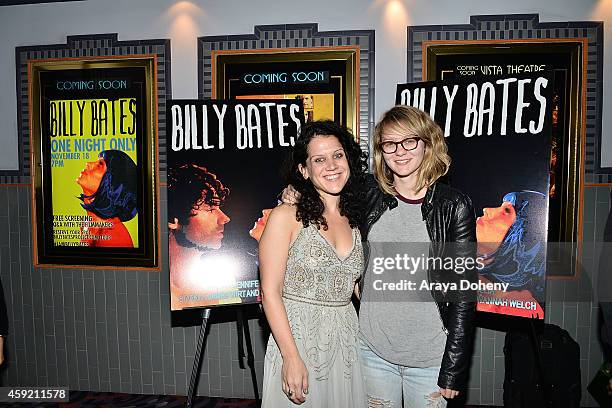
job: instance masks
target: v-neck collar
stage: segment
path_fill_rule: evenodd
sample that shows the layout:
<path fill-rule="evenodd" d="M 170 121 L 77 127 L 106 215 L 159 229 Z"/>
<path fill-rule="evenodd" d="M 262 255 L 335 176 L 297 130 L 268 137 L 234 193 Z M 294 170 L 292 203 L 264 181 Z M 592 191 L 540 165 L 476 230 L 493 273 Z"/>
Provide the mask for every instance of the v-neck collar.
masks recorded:
<path fill-rule="evenodd" d="M 345 257 L 340 257 L 336 249 L 321 232 L 316 226 L 312 225 L 312 226 L 316 231 L 317 235 L 321 237 L 329 247 L 335 255 L 338 260 L 342 262 L 344 262 L 350 258 L 350 257 L 353 253 L 356 247 L 356 238 L 355 229 L 351 227 L 351 231 L 353 244 L 351 249 Z"/>

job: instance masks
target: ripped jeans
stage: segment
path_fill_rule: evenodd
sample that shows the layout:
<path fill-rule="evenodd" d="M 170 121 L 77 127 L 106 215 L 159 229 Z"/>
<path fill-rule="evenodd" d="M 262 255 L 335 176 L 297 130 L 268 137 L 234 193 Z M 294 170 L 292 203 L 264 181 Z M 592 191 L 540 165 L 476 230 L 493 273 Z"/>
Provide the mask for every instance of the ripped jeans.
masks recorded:
<path fill-rule="evenodd" d="M 440 393 L 437 381 L 440 367 L 417 368 L 398 365 L 387 361 L 375 354 L 363 340 L 359 338 L 361 360 L 369 408 L 402 408 L 402 395 L 405 408 L 446 408 L 447 402 Z"/>

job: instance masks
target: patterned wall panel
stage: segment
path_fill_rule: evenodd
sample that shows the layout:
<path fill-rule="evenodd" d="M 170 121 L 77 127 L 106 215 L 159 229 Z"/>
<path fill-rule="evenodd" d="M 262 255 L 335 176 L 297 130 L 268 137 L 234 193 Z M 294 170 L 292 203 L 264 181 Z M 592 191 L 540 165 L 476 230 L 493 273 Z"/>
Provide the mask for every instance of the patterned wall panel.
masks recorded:
<path fill-rule="evenodd" d="M 360 144 L 363 150 L 367 152 L 369 147 L 369 136 L 372 132 L 374 124 L 374 86 L 375 38 L 373 30 L 327 31 L 319 32 L 317 24 L 262 25 L 255 26 L 254 34 L 198 37 L 198 94 L 201 99 L 210 98 L 212 91 L 212 50 L 252 50 L 278 48 L 309 48 L 352 45 L 360 48 L 360 70 L 359 74 L 360 82 L 359 98 L 360 118 L 359 128 Z"/>
<path fill-rule="evenodd" d="M 165 39 L 154 40 L 118 41 L 117 34 L 98 34 L 90 35 L 67 36 L 67 44 L 16 47 L 16 68 L 18 132 L 20 169 L 16 171 L 0 171 L 0 184 L 17 184 L 30 182 L 30 155 L 31 151 L 29 125 L 28 86 L 28 60 L 64 58 L 97 57 L 142 54 L 157 54 L 157 79 L 158 113 L 159 162 L 162 180 L 165 180 L 165 100 L 171 96 L 170 73 L 170 41 Z"/>
<path fill-rule="evenodd" d="M 423 64 L 422 45 L 424 41 L 437 40 L 449 41 L 458 40 L 475 40 L 553 39 L 573 38 L 582 37 L 588 39 L 588 47 L 585 67 L 587 76 L 586 93 L 586 130 L 584 172 L 586 184 L 612 183 L 612 168 L 600 168 L 601 136 L 601 127 L 603 84 L 603 22 L 554 22 L 540 23 L 538 14 L 512 14 L 510 15 L 487 15 L 471 16 L 470 24 L 413 26 L 408 28 L 407 57 L 407 78 L 409 82 L 421 81 Z"/>

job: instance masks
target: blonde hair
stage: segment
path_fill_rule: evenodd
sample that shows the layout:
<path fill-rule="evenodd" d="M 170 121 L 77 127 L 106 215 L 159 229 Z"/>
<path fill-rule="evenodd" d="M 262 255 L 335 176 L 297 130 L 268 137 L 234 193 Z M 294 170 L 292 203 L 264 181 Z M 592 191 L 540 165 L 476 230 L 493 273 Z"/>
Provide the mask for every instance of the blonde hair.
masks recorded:
<path fill-rule="evenodd" d="M 434 122 L 428 114 L 414 107 L 399 105 L 392 108 L 385 113 L 375 127 L 373 140 L 374 174 L 377 181 L 381 188 L 387 193 L 395 195 L 393 172 L 385 163 L 381 146 L 383 132 L 392 129 L 407 137 L 413 134 L 419 137 L 425 146 L 423 161 L 417 170 L 417 182 L 414 190 L 418 191 L 429 186 L 448 172 L 451 161 L 441 128 Z"/>

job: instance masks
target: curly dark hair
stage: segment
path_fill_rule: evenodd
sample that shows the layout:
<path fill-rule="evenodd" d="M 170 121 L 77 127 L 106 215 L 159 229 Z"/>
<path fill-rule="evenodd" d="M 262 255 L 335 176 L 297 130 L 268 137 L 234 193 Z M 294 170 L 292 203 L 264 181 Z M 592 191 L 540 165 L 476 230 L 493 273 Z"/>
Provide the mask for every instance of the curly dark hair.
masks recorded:
<path fill-rule="evenodd" d="M 352 134 L 345 128 L 331 121 L 313 121 L 302 126 L 299 137 L 296 142 L 286 168 L 286 181 L 300 193 L 301 197 L 296 209 L 296 219 L 302 222 L 305 228 L 312 223 L 320 229 L 327 230 L 328 226 L 323 214 L 324 210 L 324 204 L 315 187 L 310 179 L 304 179 L 298 168 L 298 165 L 306 166 L 308 155 L 307 149 L 311 140 L 318 136 L 330 135 L 336 137 L 344 149 L 349 166 L 350 172 L 349 179 L 340 194 L 340 201 L 339 206 L 340 214 L 347 217 L 351 227 L 358 227 L 361 223 L 364 212 L 363 200 L 365 188 L 365 175 L 367 168 L 367 156 L 362 150 Z"/>
<path fill-rule="evenodd" d="M 218 178 L 204 167 L 199 166 L 195 164 L 184 164 L 168 170 L 168 196 L 172 196 L 174 200 L 168 200 L 168 216 L 169 222 L 174 222 L 174 218 L 178 219 L 179 223 L 183 225 L 187 225 L 192 214 L 192 210 L 197 210 L 203 205 L 217 206 L 222 204 L 229 194 L 229 189 L 224 186 Z"/>

